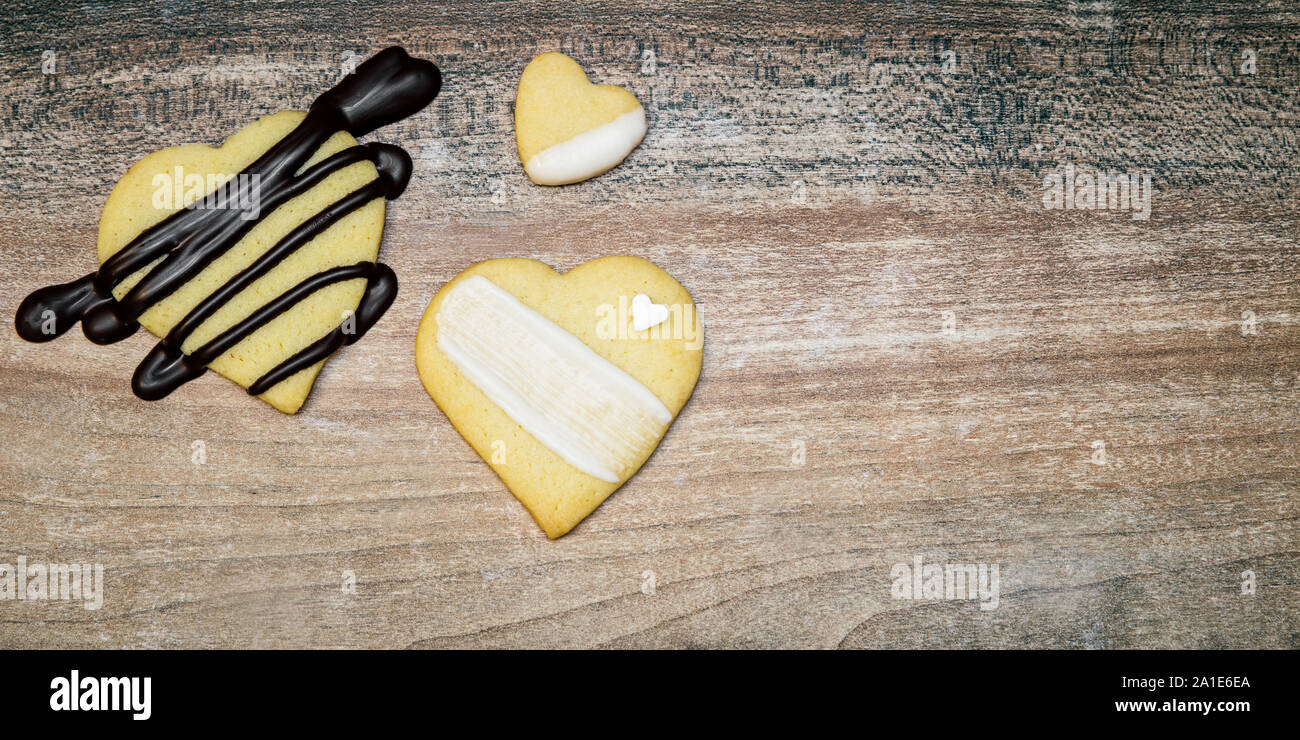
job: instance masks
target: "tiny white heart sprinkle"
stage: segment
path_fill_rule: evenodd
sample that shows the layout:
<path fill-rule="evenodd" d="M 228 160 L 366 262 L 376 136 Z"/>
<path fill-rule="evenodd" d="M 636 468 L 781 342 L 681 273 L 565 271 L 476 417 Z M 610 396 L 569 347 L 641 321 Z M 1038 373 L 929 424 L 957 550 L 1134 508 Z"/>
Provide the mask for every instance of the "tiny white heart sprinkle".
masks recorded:
<path fill-rule="evenodd" d="M 647 294 L 638 294 L 633 298 L 632 305 L 633 329 L 638 332 L 646 330 L 667 320 L 669 313 L 667 306 L 653 303 Z"/>

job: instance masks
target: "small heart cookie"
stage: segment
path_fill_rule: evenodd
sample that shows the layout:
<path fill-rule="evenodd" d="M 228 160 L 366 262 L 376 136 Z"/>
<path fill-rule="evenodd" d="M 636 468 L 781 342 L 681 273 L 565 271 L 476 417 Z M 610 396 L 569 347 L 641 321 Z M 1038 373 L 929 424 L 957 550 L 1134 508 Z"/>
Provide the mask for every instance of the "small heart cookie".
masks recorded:
<path fill-rule="evenodd" d="M 535 259 L 496 259 L 474 264 L 438 291 L 427 308 L 416 335 L 416 363 L 424 387 L 463 437 L 493 469 L 551 539 L 566 534 L 636 472 L 654 450 L 696 386 L 702 362 L 703 328 L 689 293 L 667 273 L 647 260 L 631 257 L 607 257 L 587 262 L 562 275 Z M 650 294 L 668 309 L 671 316 L 652 332 L 634 331 L 628 306 L 635 295 Z"/>
<path fill-rule="evenodd" d="M 647 128 L 644 109 L 633 94 L 616 86 L 591 84 L 580 64 L 563 54 L 552 52 L 539 55 L 528 64 L 520 78 L 515 105 L 516 138 L 519 157 L 530 180 L 541 185 L 560 185 L 578 182 L 598 175 L 618 165 L 641 142 Z"/>

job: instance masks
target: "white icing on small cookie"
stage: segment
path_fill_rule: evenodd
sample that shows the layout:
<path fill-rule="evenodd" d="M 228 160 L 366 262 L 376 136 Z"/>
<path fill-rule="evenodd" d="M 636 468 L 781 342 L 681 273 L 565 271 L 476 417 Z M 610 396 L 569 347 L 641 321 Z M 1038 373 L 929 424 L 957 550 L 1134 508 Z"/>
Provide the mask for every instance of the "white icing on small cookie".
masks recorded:
<path fill-rule="evenodd" d="M 600 174 L 619 164 L 641 141 L 647 130 L 644 107 L 621 115 L 609 123 L 598 126 L 545 149 L 530 158 L 524 165 L 525 171 L 535 183 L 543 185 L 562 185 L 581 181 Z"/>
<path fill-rule="evenodd" d="M 526 431 L 576 469 L 612 484 L 625 479 L 642 454 L 662 436 L 674 416 L 656 395 L 637 380 L 602 357 L 576 337 L 480 275 L 463 278 L 446 295 L 437 314 L 437 346 L 462 374 Z"/>

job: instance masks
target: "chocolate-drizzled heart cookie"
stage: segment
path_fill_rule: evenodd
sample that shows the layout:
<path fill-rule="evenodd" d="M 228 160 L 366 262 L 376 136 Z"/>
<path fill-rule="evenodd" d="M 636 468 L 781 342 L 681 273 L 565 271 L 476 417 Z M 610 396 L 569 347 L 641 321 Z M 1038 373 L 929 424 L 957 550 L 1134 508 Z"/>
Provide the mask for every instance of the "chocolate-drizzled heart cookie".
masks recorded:
<path fill-rule="evenodd" d="M 413 161 L 401 148 L 383 143 L 358 144 L 355 138 L 420 111 L 436 97 L 442 81 L 437 67 L 394 46 L 366 61 L 336 86 L 317 98 L 306 112 L 285 111 L 257 120 L 216 148 L 199 145 L 178 146 L 150 154 L 133 166 L 111 191 L 101 218 L 98 238 L 99 270 L 78 280 L 37 290 L 20 304 L 14 323 L 21 338 L 39 342 L 52 340 L 80 321 L 88 339 L 103 345 L 129 337 L 142 325 L 161 339 L 134 372 L 132 387 L 141 399 L 159 399 L 211 368 L 283 412 L 294 413 L 301 407 L 328 355 L 358 339 L 381 317 L 396 297 L 397 281 L 391 269 L 377 261 L 387 201 L 399 197 L 409 181 Z"/>

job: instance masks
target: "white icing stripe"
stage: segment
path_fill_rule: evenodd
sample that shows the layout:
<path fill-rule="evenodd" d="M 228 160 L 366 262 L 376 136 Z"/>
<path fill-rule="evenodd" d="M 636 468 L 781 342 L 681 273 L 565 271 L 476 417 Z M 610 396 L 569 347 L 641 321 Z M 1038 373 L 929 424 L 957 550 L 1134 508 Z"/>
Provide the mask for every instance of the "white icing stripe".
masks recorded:
<path fill-rule="evenodd" d="M 644 107 L 639 106 L 636 110 L 621 115 L 609 123 L 603 124 L 549 147 L 530 158 L 524 165 L 526 172 L 535 183 L 546 185 L 561 185 L 580 181 L 602 173 L 619 164 L 641 141 L 647 129 Z"/>
<path fill-rule="evenodd" d="M 532 309 L 484 277 L 475 275 L 462 280 L 445 296 L 437 315 L 437 346 L 475 386 L 525 430 L 575 468 L 607 482 L 616 483 L 624 479 L 641 454 L 658 440 L 672 420 L 672 413 L 647 387 L 596 353 L 576 337 Z"/>

